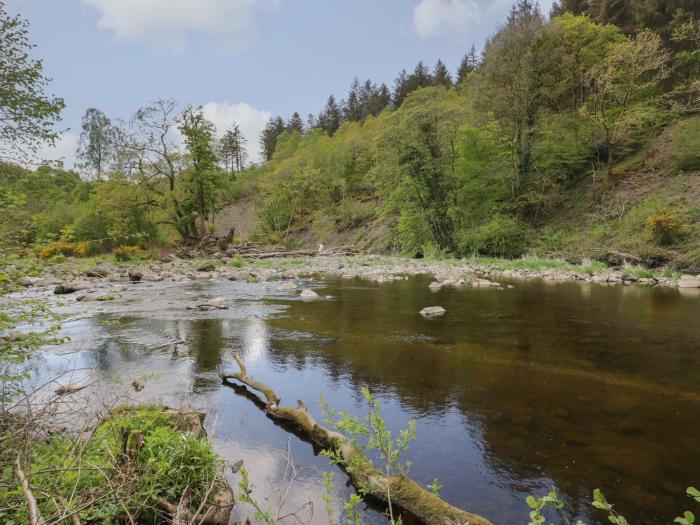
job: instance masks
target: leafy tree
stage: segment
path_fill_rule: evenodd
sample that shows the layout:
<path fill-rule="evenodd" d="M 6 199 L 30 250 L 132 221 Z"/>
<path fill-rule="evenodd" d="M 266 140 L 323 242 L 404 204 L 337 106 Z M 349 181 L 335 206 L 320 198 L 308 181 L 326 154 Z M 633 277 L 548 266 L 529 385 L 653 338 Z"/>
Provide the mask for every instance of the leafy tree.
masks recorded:
<path fill-rule="evenodd" d="M 433 82 L 435 86 L 443 86 L 449 89 L 453 87 L 453 83 L 452 78 L 447 68 L 441 60 L 438 60 L 433 71 Z"/>
<path fill-rule="evenodd" d="M 567 13 L 552 19 L 543 32 L 542 50 L 540 54 L 547 87 L 543 92 L 543 98 L 552 108 L 558 111 L 568 108 L 575 113 L 584 103 L 590 91 L 590 80 L 589 75 L 592 68 L 607 56 L 614 44 L 624 39 L 618 28 L 612 25 L 595 24 L 587 15 L 577 16 Z"/>
<path fill-rule="evenodd" d="M 532 168 L 532 152 L 535 129 L 541 104 L 543 82 L 538 51 L 538 41 L 544 22 L 537 5 L 530 0 L 519 0 L 512 8 L 506 24 L 485 45 L 483 61 L 479 70 L 481 92 L 480 107 L 493 113 L 501 124 L 504 138 L 508 143 L 512 152 L 513 164 L 511 186 L 513 198 L 518 197 L 527 191 Z"/>
<path fill-rule="evenodd" d="M 318 116 L 318 126 L 326 132 L 331 137 L 339 128 L 343 120 L 343 111 L 336 101 L 334 96 L 330 95 L 324 108 Z"/>
<path fill-rule="evenodd" d="M 607 174 L 610 179 L 613 174 L 614 150 L 627 132 L 652 117 L 655 109 L 653 91 L 660 81 L 668 77 L 668 54 L 663 47 L 659 36 L 645 29 L 634 38 L 617 43 L 601 63 L 594 66 L 590 74 L 593 91 L 588 116 L 602 133 L 603 147 L 607 154 Z"/>
<path fill-rule="evenodd" d="M 217 164 L 217 159 L 213 149 L 215 129 L 214 125 L 204 117 L 202 106 L 195 107 L 191 106 L 183 111 L 178 120 L 178 127 L 184 137 L 187 150 L 192 163 L 189 171 L 194 192 L 194 202 L 199 222 L 199 236 L 204 237 L 208 234 L 207 223 L 207 217 L 209 213 L 213 213 L 223 184 Z"/>
<path fill-rule="evenodd" d="M 291 133 L 297 133 L 302 136 L 304 132 L 304 123 L 299 113 L 298 112 L 294 112 L 291 117 L 288 121 L 286 126 L 286 130 Z"/>
<path fill-rule="evenodd" d="M 115 130 L 109 118 L 101 111 L 95 108 L 88 108 L 82 119 L 82 130 L 79 141 L 77 155 L 82 162 L 82 167 L 89 169 L 95 174 L 96 180 L 101 180 L 104 171 L 116 153 L 116 137 Z"/>
<path fill-rule="evenodd" d="M 464 108 L 460 107 L 460 100 L 454 92 L 436 88 L 420 90 L 409 96 L 400 110 L 392 114 L 379 138 L 379 146 L 384 152 L 382 171 L 389 173 L 385 189 L 389 208 L 399 212 L 399 231 L 403 233 L 405 245 L 416 250 L 424 249 L 428 244 L 453 253 L 457 247 L 455 215 L 457 211 L 457 135 L 459 124 L 464 118 Z"/>
<path fill-rule="evenodd" d="M 8 160 L 36 152 L 39 145 L 46 142 L 53 144 L 58 135 L 53 126 L 59 121 L 61 111 L 65 106 L 63 99 L 54 97 L 45 92 L 50 79 L 43 74 L 43 61 L 30 58 L 29 53 L 35 46 L 30 43 L 28 36 L 29 23 L 18 15 L 12 16 L 7 13 L 4 0 L 0 0 L 0 159 Z"/>
<path fill-rule="evenodd" d="M 263 156 L 264 159 L 268 161 L 272 159 L 278 138 L 286 129 L 286 125 L 281 117 L 274 118 L 271 118 L 267 123 L 261 134 L 260 140 L 260 144 Z"/>

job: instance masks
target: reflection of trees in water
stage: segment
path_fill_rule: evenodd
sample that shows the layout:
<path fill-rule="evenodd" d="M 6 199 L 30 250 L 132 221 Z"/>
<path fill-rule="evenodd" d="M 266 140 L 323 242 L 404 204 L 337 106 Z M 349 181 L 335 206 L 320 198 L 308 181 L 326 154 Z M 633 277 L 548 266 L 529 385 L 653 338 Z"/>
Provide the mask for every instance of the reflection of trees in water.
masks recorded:
<path fill-rule="evenodd" d="M 362 290 L 342 287 L 328 289 L 335 302 L 293 303 L 285 316 L 269 321 L 276 331 L 305 330 L 323 341 L 275 339 L 270 358 L 280 367 L 322 367 L 335 383 L 347 378 L 353 390 L 365 385 L 392 391 L 400 402 L 420 415 L 441 415 L 454 406 L 467 418 L 479 416 L 485 458 L 499 481 L 518 491 L 532 491 L 534 480 L 551 480 L 584 510 L 594 487 L 604 488 L 609 500 L 636 522 L 647 522 L 653 514 L 670 521 L 684 504 L 684 486 L 694 481 L 687 466 L 696 464 L 692 436 L 700 432 L 700 405 L 665 396 L 644 386 L 676 379 L 679 387 L 697 377 L 697 369 L 687 370 L 687 351 L 698 356 L 698 343 L 689 343 L 699 334 L 673 333 L 684 344 L 670 348 L 658 337 L 656 317 L 688 316 L 667 291 L 652 292 L 618 287 L 588 287 L 584 293 L 576 283 L 556 287 L 535 283 L 518 283 L 516 290 L 446 290 L 436 298 L 413 283 L 399 283 L 377 289 L 371 285 Z M 449 310 L 446 319 L 430 323 L 417 319 L 416 311 L 428 304 L 441 304 Z M 614 383 L 617 377 L 636 381 L 634 388 Z M 669 431 L 670 427 L 687 429 L 681 435 Z"/>

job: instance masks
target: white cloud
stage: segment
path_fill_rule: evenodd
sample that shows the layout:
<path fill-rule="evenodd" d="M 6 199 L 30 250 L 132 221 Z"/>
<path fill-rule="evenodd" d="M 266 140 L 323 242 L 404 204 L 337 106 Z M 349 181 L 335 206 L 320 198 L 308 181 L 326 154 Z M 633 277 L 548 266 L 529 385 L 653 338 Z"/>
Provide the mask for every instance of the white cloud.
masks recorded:
<path fill-rule="evenodd" d="M 75 165 L 77 145 L 78 147 L 79 136 L 76 134 L 65 132 L 56 140 L 54 146 L 47 145 L 41 146 L 34 156 L 38 162 L 49 161 L 49 162 L 58 161 L 62 161 L 64 169 L 72 169 Z"/>
<path fill-rule="evenodd" d="M 185 49 L 191 37 L 197 35 L 203 35 L 211 38 L 224 49 L 230 51 L 237 51 L 249 44 L 256 34 L 255 11 L 261 8 L 268 8 L 277 6 L 281 0 L 83 0 L 83 2 L 98 9 L 102 13 L 98 23 L 101 28 L 113 31 L 118 38 L 146 43 L 161 51 L 179 53 Z"/>
<path fill-rule="evenodd" d="M 504 21 L 514 0 L 456 0 L 422 0 L 414 7 L 413 16 L 413 29 L 416 35 L 421 38 L 437 37 L 452 34 L 460 35 L 469 30 L 491 27 L 497 23 Z M 552 0 L 542 0 L 539 2 L 540 10 L 546 14 L 551 8 Z"/>
<path fill-rule="evenodd" d="M 259 150 L 259 137 L 266 123 L 271 118 L 271 112 L 258 110 L 246 103 L 209 102 L 203 105 L 204 114 L 206 118 L 214 123 L 217 129 L 217 136 L 221 137 L 224 133 L 234 122 L 238 124 L 243 135 L 247 140 L 247 149 L 250 161 L 257 162 L 261 160 Z"/>
<path fill-rule="evenodd" d="M 413 19 L 414 30 L 421 39 L 440 35 L 445 32 L 454 32 L 468 29 L 479 23 L 483 17 L 482 10 L 479 4 L 473 0 L 423 0 L 414 8 Z"/>

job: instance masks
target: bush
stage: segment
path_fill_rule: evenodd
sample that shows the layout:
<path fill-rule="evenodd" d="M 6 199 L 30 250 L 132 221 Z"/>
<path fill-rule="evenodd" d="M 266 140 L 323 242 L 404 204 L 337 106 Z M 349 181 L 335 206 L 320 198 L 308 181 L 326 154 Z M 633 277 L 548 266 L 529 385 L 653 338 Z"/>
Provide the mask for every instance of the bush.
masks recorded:
<path fill-rule="evenodd" d="M 677 237 L 683 222 L 677 216 L 666 208 L 662 208 L 659 212 L 651 215 L 647 219 L 647 228 L 655 240 L 663 245 L 671 242 Z"/>
<path fill-rule="evenodd" d="M 81 523 L 121 523 L 127 510 L 140 523 L 163 523 L 150 509 L 158 508 L 160 498 L 177 503 L 187 490 L 191 498 L 190 508 L 197 508 L 205 498 L 210 501 L 219 488 L 209 493 L 207 489 L 212 481 L 220 477 L 221 465 L 206 438 L 198 436 L 195 429 L 188 428 L 175 416 L 156 408 L 121 409 L 101 423 L 91 438 L 84 442 L 67 437 L 55 437 L 48 442 L 36 444 L 31 451 L 31 482 L 38 500 L 39 509 L 44 516 L 56 516 L 57 507 L 47 495 L 78 493 L 93 504 L 84 505 L 81 499 L 66 510 L 77 510 Z M 29 523 L 28 512 L 19 492 L 0 488 L 0 507 L 17 509 L 11 516 L 13 523 Z M 105 475 L 110 475 L 110 481 L 105 482 Z"/>
<path fill-rule="evenodd" d="M 112 253 L 118 261 L 127 261 L 142 253 L 143 251 L 140 247 L 136 246 L 120 246 L 113 249 Z"/>
<path fill-rule="evenodd" d="M 88 242 L 79 242 L 57 241 L 40 249 L 37 257 L 47 259 L 58 255 L 67 256 L 83 257 L 94 254 L 95 250 L 92 244 Z"/>
<path fill-rule="evenodd" d="M 521 256 L 526 250 L 528 246 L 529 231 L 526 225 L 512 217 L 501 215 L 497 215 L 465 234 L 460 244 L 459 249 L 462 255 L 471 255 L 475 254 L 488 256 L 513 258 Z"/>

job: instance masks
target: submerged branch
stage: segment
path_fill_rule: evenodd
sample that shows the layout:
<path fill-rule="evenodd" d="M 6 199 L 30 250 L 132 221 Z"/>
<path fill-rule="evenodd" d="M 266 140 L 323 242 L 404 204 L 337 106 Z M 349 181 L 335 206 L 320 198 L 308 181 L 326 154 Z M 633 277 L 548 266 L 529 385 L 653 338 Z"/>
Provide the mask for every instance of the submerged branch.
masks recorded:
<path fill-rule="evenodd" d="M 302 401 L 298 401 L 298 408 L 280 407 L 280 398 L 272 388 L 247 375 L 246 369 L 239 355 L 235 353 L 234 358 L 240 369 L 238 373 L 222 373 L 221 377 L 225 380 L 234 379 L 261 393 L 265 398 L 265 412 L 271 419 L 292 424 L 314 443 L 326 449 L 333 450 L 341 455 L 345 465 L 354 465 L 352 470 L 345 470 L 352 484 L 367 490 L 367 494 L 387 504 L 390 492 L 392 504 L 417 518 L 424 524 L 444 525 L 454 523 L 477 525 L 491 525 L 490 521 L 478 515 L 467 512 L 451 505 L 435 494 L 424 489 L 410 478 L 400 475 L 388 477 L 374 467 L 361 452 L 356 449 L 352 442 L 340 433 L 326 428 L 315 421 Z"/>

